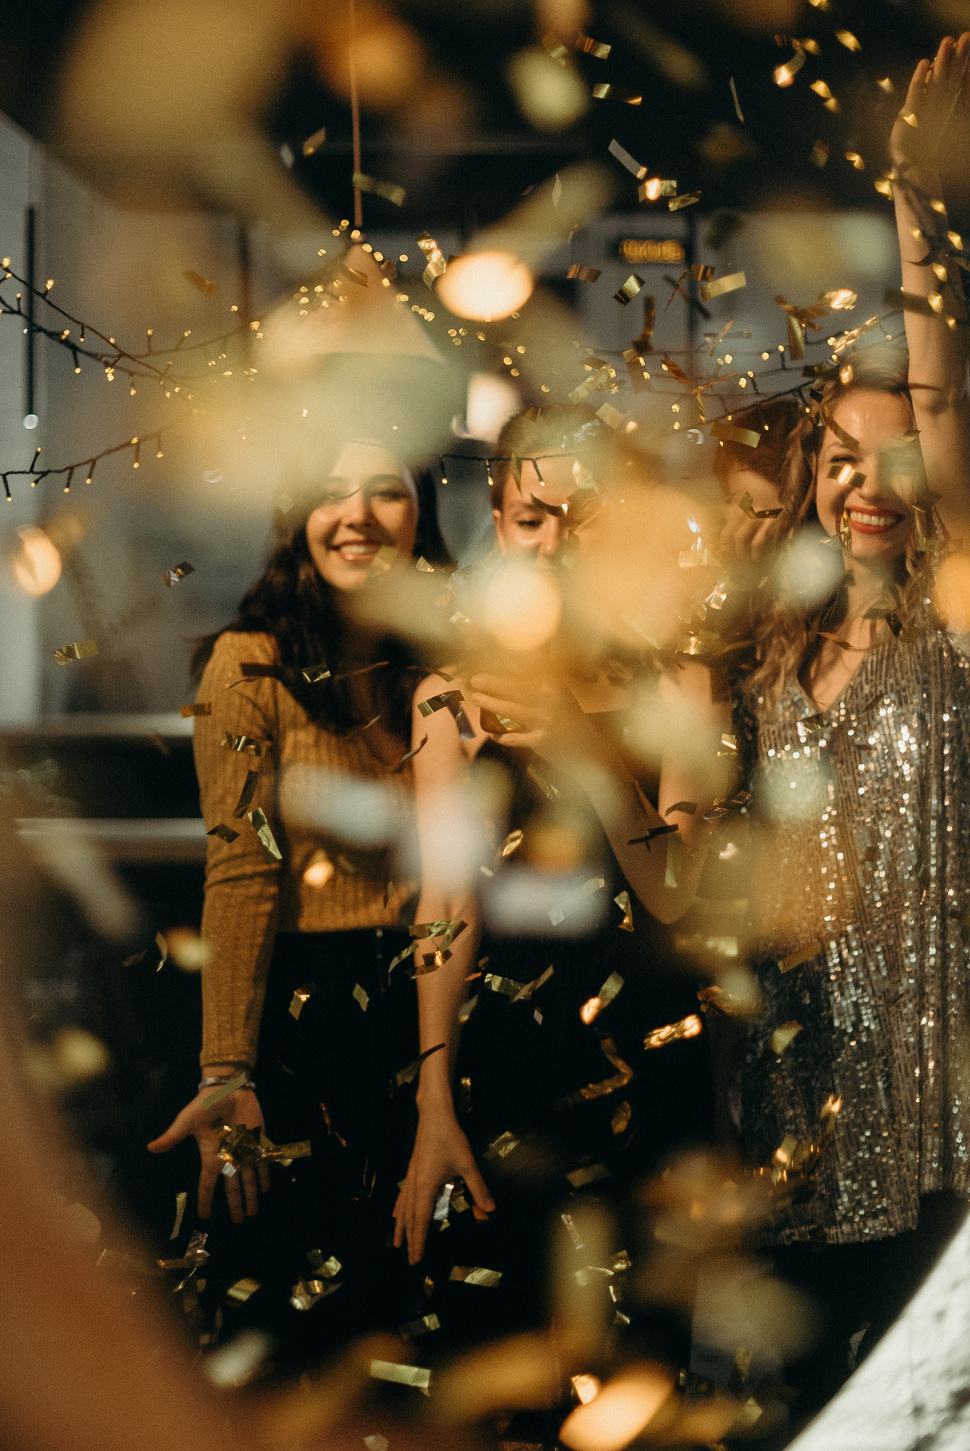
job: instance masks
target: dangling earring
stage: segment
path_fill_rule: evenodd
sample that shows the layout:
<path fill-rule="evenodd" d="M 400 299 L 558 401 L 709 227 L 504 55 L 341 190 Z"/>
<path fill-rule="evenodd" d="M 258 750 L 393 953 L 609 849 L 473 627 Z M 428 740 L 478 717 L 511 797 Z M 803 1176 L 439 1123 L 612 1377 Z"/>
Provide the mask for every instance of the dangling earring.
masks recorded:
<path fill-rule="evenodd" d="M 852 555 L 852 535 L 851 524 L 848 511 L 843 509 L 839 529 L 839 533 L 843 549 L 848 554 Z"/>

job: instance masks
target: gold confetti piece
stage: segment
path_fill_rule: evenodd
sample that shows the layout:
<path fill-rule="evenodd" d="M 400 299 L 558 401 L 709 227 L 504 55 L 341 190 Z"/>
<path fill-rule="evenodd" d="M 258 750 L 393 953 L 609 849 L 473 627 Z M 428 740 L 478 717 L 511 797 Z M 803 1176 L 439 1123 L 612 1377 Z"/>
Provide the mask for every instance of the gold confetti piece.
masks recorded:
<path fill-rule="evenodd" d="M 63 665 L 73 660 L 79 660 L 95 656 L 99 653 L 97 644 L 94 639 L 81 640 L 54 650 L 54 657 L 59 665 Z"/>
<path fill-rule="evenodd" d="M 504 841 L 495 853 L 491 866 L 480 866 L 480 872 L 488 878 L 493 877 L 495 869 L 519 848 L 523 840 L 523 832 L 518 829 L 507 835 Z M 508 718 L 496 717 L 500 722 Z M 478 966 L 488 961 L 487 956 Z"/>
<path fill-rule="evenodd" d="M 494 1139 L 488 1146 L 484 1156 L 486 1159 L 506 1158 L 518 1147 L 519 1142 L 510 1131 L 505 1131 Z"/>
<path fill-rule="evenodd" d="M 315 684 L 332 677 L 326 662 L 321 662 L 317 664 L 303 669 L 300 672 L 302 679 L 310 684 Z"/>
<path fill-rule="evenodd" d="M 218 824 L 206 832 L 207 836 L 216 836 L 228 844 L 238 839 L 239 833 L 228 826 L 224 824 Z"/>
<path fill-rule="evenodd" d="M 642 93 L 636 92 L 627 88 L 607 83 L 598 83 L 592 87 L 592 94 L 595 99 L 610 100 L 638 106 L 642 104 Z"/>
<path fill-rule="evenodd" d="M 855 169 L 860 170 L 865 169 L 865 164 L 863 159 L 859 153 L 851 151 L 845 151 L 845 158 L 852 164 Z"/>
<path fill-rule="evenodd" d="M 571 264 L 567 271 L 567 280 L 578 280 L 586 282 L 594 282 L 601 276 L 601 270 L 596 268 L 580 264 Z"/>
<path fill-rule="evenodd" d="M 502 1277 L 502 1272 L 493 1269 L 478 1267 L 453 1266 L 448 1280 L 485 1287 L 494 1287 L 498 1285 Z"/>
<path fill-rule="evenodd" d="M 186 1190 L 176 1194 L 176 1207 L 175 1218 L 172 1230 L 169 1237 L 170 1240 L 175 1240 L 179 1235 L 187 1203 L 188 1197 Z"/>
<path fill-rule="evenodd" d="M 625 306 L 641 291 L 645 281 L 636 274 L 631 274 L 614 295 L 615 300 Z"/>
<path fill-rule="evenodd" d="M 877 80 L 876 85 L 887 94 L 895 94 L 895 88 L 891 78 L 887 77 Z"/>
<path fill-rule="evenodd" d="M 591 1023 L 608 1004 L 614 999 L 624 986 L 624 979 L 619 973 L 613 972 L 602 986 L 597 995 L 589 1000 L 580 1010 L 580 1015 L 583 1022 L 587 1024 Z"/>
<path fill-rule="evenodd" d="M 161 932 L 157 932 L 155 936 L 155 943 L 159 956 L 156 971 L 161 970 L 168 958 L 168 946 L 165 937 Z"/>
<path fill-rule="evenodd" d="M 746 287 L 746 276 L 742 270 L 725 276 L 709 283 L 700 289 L 701 297 L 705 302 L 714 298 Z"/>
<path fill-rule="evenodd" d="M 253 799 L 259 780 L 258 771 L 250 770 L 247 774 L 239 799 L 233 813 L 233 817 L 238 819 L 247 814 L 247 810 Z"/>
<path fill-rule="evenodd" d="M 574 403 L 582 401 L 591 392 L 609 387 L 615 379 L 615 372 L 611 367 L 605 366 L 594 371 L 568 394 L 569 401 Z"/>
<path fill-rule="evenodd" d="M 221 1145 L 218 1157 L 223 1163 L 222 1173 L 228 1178 L 240 1169 L 254 1166 L 262 1161 L 278 1161 L 285 1165 L 294 1159 L 310 1157 L 312 1153 L 310 1141 L 306 1140 L 280 1145 L 273 1144 L 262 1130 L 256 1131 L 242 1125 L 231 1126 L 223 1125 L 221 1131 Z"/>
<path fill-rule="evenodd" d="M 406 1339 L 412 1339 L 441 1328 L 440 1323 L 436 1314 L 431 1313 L 418 1319 L 399 1326 L 399 1333 Z"/>
<path fill-rule="evenodd" d="M 529 1001 L 537 990 L 545 984 L 553 974 L 554 969 L 551 964 L 537 978 L 526 984 L 519 985 L 519 990 L 512 998 L 512 1002 Z"/>
<path fill-rule="evenodd" d="M 579 909 L 585 901 L 597 891 L 603 889 L 607 882 L 601 877 L 594 877 L 589 879 L 571 893 L 564 903 L 550 910 L 547 914 L 552 925 L 556 926 L 563 922 L 565 918 Z"/>
<path fill-rule="evenodd" d="M 314 1279 L 306 1280 L 302 1278 L 293 1286 L 289 1302 L 296 1310 L 305 1312 L 309 1310 L 323 1298 L 333 1293 L 342 1286 L 338 1283 L 327 1283 L 323 1281 Z"/>
<path fill-rule="evenodd" d="M 245 1303 L 253 1294 L 261 1288 L 260 1282 L 247 1276 L 236 1281 L 226 1292 L 226 1298 L 230 1299 L 239 1304 Z"/>
<path fill-rule="evenodd" d="M 312 1249 L 306 1253 L 308 1262 L 317 1275 L 326 1278 L 334 1278 L 342 1268 L 341 1262 L 333 1255 L 324 1260 L 321 1249 Z"/>
<path fill-rule="evenodd" d="M 427 717 L 446 707 L 452 715 L 458 728 L 460 738 L 464 740 L 473 740 L 476 736 L 461 707 L 464 697 L 460 691 L 453 690 L 441 693 L 418 703 L 418 709 L 422 716 Z"/>
<path fill-rule="evenodd" d="M 363 1437 L 364 1444 L 368 1451 L 389 1451 L 390 1443 L 387 1438 L 379 1434 L 374 1434 Z"/>
<path fill-rule="evenodd" d="M 759 432 L 739 427 L 724 420 L 715 420 L 712 426 L 711 435 L 715 438 L 736 443 L 754 448 L 758 447 L 761 436 Z M 747 494 L 749 501 L 751 496 Z"/>
<path fill-rule="evenodd" d="M 236 735 L 229 731 L 225 731 L 220 742 L 220 746 L 241 753 L 247 753 L 257 757 L 261 757 L 267 742 L 252 738 L 242 734 Z"/>
<path fill-rule="evenodd" d="M 293 994 L 289 1008 L 289 1014 L 298 1020 L 307 1001 L 318 989 L 317 984 L 313 982 L 295 990 Z"/>
<path fill-rule="evenodd" d="M 942 308 L 942 296 L 936 292 L 930 292 L 926 297 L 901 289 L 892 288 L 885 290 L 883 298 L 884 306 L 899 308 L 926 316 L 940 315 Z"/>
<path fill-rule="evenodd" d="M 619 410 L 608 403 L 603 403 L 596 411 L 596 416 L 614 430 L 617 430 L 626 423 L 626 416 Z"/>
<path fill-rule="evenodd" d="M 747 490 L 738 501 L 738 507 L 749 517 L 753 519 L 760 519 L 775 518 L 781 515 L 783 510 L 779 508 L 760 510 L 755 509 L 752 496 Z"/>
<path fill-rule="evenodd" d="M 180 716 L 184 719 L 189 719 L 195 717 L 201 717 L 210 716 L 212 711 L 211 703 L 206 702 L 180 706 Z"/>
<path fill-rule="evenodd" d="M 609 1095 L 628 1084 L 635 1076 L 633 1070 L 620 1056 L 614 1041 L 611 1037 L 600 1034 L 599 1040 L 601 1051 L 617 1072 L 606 1079 L 588 1084 L 578 1090 L 563 1097 L 554 1104 L 555 1109 L 560 1110 Z"/>
<path fill-rule="evenodd" d="M 397 1073 L 394 1082 L 398 1088 L 414 1080 L 417 1076 L 424 1061 L 433 1054 L 444 1048 L 445 1043 L 439 1043 L 421 1054 Z"/>
<path fill-rule="evenodd" d="M 576 49 L 600 59 L 608 58 L 612 48 L 610 44 L 594 40 L 581 32 L 575 43 Z"/>
<path fill-rule="evenodd" d="M 821 954 L 821 945 L 815 941 L 783 958 L 778 961 L 779 969 L 782 973 L 786 973 Z"/>
<path fill-rule="evenodd" d="M 775 84 L 782 88 L 788 87 L 793 83 L 795 76 L 805 63 L 806 56 L 804 49 L 798 47 L 790 60 L 785 63 L 774 68 L 773 77 Z"/>
<path fill-rule="evenodd" d="M 371 193 L 379 196 L 399 207 L 403 204 L 406 196 L 406 189 L 399 185 L 391 183 L 360 173 L 355 172 L 352 177 L 352 186 L 359 191 Z"/>
<path fill-rule="evenodd" d="M 674 212 L 695 204 L 700 200 L 702 194 L 700 190 L 689 193 L 676 197 L 671 197 L 668 203 L 669 211 Z"/>
<path fill-rule="evenodd" d="M 566 1178 L 574 1188 L 580 1188 L 592 1183 L 599 1182 L 610 1177 L 610 1170 L 602 1163 L 583 1166 L 574 1170 L 567 1172 Z"/>
<path fill-rule="evenodd" d="M 858 471 L 850 464 L 839 465 L 835 464 L 830 469 L 827 477 L 838 482 L 842 486 L 852 488 L 859 487 L 865 482 L 867 475 Z"/>
<path fill-rule="evenodd" d="M 206 297 L 214 295 L 219 289 L 218 285 L 202 277 L 199 273 L 192 269 L 184 270 L 182 275 L 192 286 Z"/>
<path fill-rule="evenodd" d="M 630 896 L 628 890 L 622 890 L 614 899 L 615 904 L 619 907 L 624 916 L 618 925 L 620 930 L 634 932 L 634 923 Z"/>
<path fill-rule="evenodd" d="M 632 1111 L 630 1103 L 624 1100 L 617 1108 L 611 1118 L 611 1130 L 615 1137 L 620 1135 L 628 1128 L 632 1118 Z"/>
<path fill-rule="evenodd" d="M 640 165 L 620 143 L 614 139 L 610 144 L 607 150 L 638 180 L 642 180 L 647 174 L 648 167 Z"/>
<path fill-rule="evenodd" d="M 430 1383 L 431 1369 L 373 1359 L 370 1363 L 370 1374 L 372 1378 L 428 1390 Z"/>
<path fill-rule="evenodd" d="M 802 1030 L 802 1025 L 795 1021 L 789 1021 L 773 1031 L 769 1040 L 773 1052 L 777 1055 L 782 1055 L 795 1038 Z"/>
<path fill-rule="evenodd" d="M 261 807 L 246 813 L 256 832 L 260 842 L 265 860 L 269 863 L 282 862 L 282 855 L 265 814 Z"/>
<path fill-rule="evenodd" d="M 862 47 L 860 43 L 853 33 L 845 29 L 835 29 L 835 36 L 843 46 L 852 51 L 860 51 Z"/>
<path fill-rule="evenodd" d="M 914 129 L 918 129 L 918 120 L 915 113 L 900 113 L 903 121 Z"/>
<path fill-rule="evenodd" d="M 641 202 L 653 202 L 663 197 L 676 197 L 677 189 L 676 179 L 662 178 L 658 176 L 647 178 L 638 189 L 638 197 Z"/>
<path fill-rule="evenodd" d="M 203 1107 L 207 1110 L 212 1109 L 238 1090 L 245 1087 L 248 1076 L 248 1070 L 244 1070 L 216 1089 L 203 1100 Z"/>
<path fill-rule="evenodd" d="M 425 256 L 427 264 L 423 276 L 423 280 L 426 286 L 431 289 L 435 280 L 443 274 L 447 268 L 447 262 L 436 241 L 426 232 L 417 238 L 417 244 Z"/>
<path fill-rule="evenodd" d="M 734 77 L 732 75 L 729 80 L 729 86 L 737 117 L 740 123 L 744 124 L 744 116 L 741 109 L 738 94 Z"/>
<path fill-rule="evenodd" d="M 182 579 L 195 572 L 195 568 L 186 560 L 160 575 L 164 584 L 168 587 L 172 587 Z"/>
<path fill-rule="evenodd" d="M 737 756 L 737 740 L 735 735 L 731 733 L 722 733 L 721 738 L 721 745 L 723 749 L 717 753 L 719 757 L 725 755 L 732 757 Z M 747 793 L 741 793 L 746 800 L 747 798 Z"/>
<path fill-rule="evenodd" d="M 303 141 L 301 149 L 303 157 L 308 157 L 316 154 L 325 142 L 327 133 L 326 127 L 322 127 L 309 136 Z"/>
<path fill-rule="evenodd" d="M 663 1047 L 672 1042 L 695 1037 L 702 1032 L 702 1020 L 698 1015 L 692 1014 L 677 1022 L 654 1029 L 644 1038 L 644 1049 L 649 1050 Z"/>
<path fill-rule="evenodd" d="M 830 154 L 830 148 L 824 141 L 818 140 L 815 143 L 809 156 L 809 162 L 820 169 L 825 166 Z"/>
<path fill-rule="evenodd" d="M 370 1000 L 369 996 L 363 987 L 358 982 L 354 987 L 352 995 L 359 1005 L 362 1011 L 366 1011 Z"/>
<path fill-rule="evenodd" d="M 832 100 L 832 93 L 830 88 L 826 82 L 821 79 L 811 83 L 810 89 L 824 100 Z"/>
<path fill-rule="evenodd" d="M 673 812 L 682 812 L 689 815 L 694 815 L 698 807 L 698 803 L 689 801 L 680 801 L 672 805 L 665 811 L 664 815 L 668 816 Z"/>

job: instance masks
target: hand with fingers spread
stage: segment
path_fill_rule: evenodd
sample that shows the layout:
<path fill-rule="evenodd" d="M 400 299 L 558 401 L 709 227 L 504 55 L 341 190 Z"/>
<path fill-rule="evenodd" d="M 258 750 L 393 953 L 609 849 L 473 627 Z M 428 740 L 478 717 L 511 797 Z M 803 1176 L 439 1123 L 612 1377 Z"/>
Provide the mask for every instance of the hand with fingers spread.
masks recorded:
<path fill-rule="evenodd" d="M 487 1213 L 494 1210 L 495 1204 L 475 1161 L 470 1145 L 453 1112 L 444 1104 L 439 1111 L 422 1113 L 407 1174 L 393 1211 L 395 1222 L 394 1246 L 407 1244 L 409 1264 L 416 1264 L 422 1258 L 436 1198 L 442 1184 L 457 1177 L 463 1178 L 476 1206 Z"/>
<path fill-rule="evenodd" d="M 902 170 L 909 168 L 936 168 L 942 136 L 966 83 L 970 48 L 970 32 L 965 32 L 956 40 L 952 37 L 944 38 L 933 61 L 921 60 L 916 67 L 904 102 L 893 126 L 890 143 L 892 165 Z"/>
<path fill-rule="evenodd" d="M 200 1152 L 201 1164 L 198 1194 L 198 1212 L 201 1219 L 210 1218 L 216 1182 L 222 1178 L 230 1214 L 235 1223 L 240 1224 L 258 1212 L 258 1191 L 267 1192 L 270 1187 L 269 1169 L 265 1163 L 241 1169 L 228 1176 L 223 1173 L 223 1164 L 219 1157 L 222 1140 L 218 1130 L 221 1125 L 242 1126 L 258 1132 L 264 1125 L 263 1114 L 253 1089 L 240 1088 L 210 1107 L 210 1102 L 218 1091 L 212 1087 L 203 1088 L 177 1116 L 169 1128 L 147 1146 L 151 1153 L 165 1153 L 190 1136 L 195 1136 Z"/>

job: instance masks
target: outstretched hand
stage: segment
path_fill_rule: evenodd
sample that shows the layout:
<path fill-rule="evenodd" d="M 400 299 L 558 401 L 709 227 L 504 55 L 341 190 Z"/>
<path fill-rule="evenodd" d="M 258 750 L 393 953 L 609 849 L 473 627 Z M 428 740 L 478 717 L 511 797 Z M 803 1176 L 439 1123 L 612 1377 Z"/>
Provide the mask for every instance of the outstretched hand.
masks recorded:
<path fill-rule="evenodd" d="M 952 113 L 965 87 L 970 56 L 970 32 L 965 32 L 956 41 L 952 36 L 943 39 L 934 60 L 921 60 L 914 71 L 904 103 L 895 121 L 890 138 L 890 154 L 893 167 L 936 167 L 941 140 Z"/>
<path fill-rule="evenodd" d="M 477 1207 L 487 1213 L 495 1209 L 494 1201 L 479 1170 L 467 1138 L 453 1114 L 444 1111 L 420 1117 L 415 1143 L 407 1173 L 393 1211 L 395 1221 L 394 1244 L 397 1248 L 407 1243 L 409 1264 L 416 1264 L 422 1258 L 436 1197 L 442 1184 L 457 1177 L 462 1178 Z"/>
<path fill-rule="evenodd" d="M 258 1189 L 267 1192 L 270 1187 L 268 1165 L 260 1162 L 256 1168 L 243 1168 L 228 1177 L 223 1172 L 223 1164 L 219 1157 L 222 1139 L 216 1128 L 227 1123 L 231 1128 L 240 1125 L 256 1131 L 264 1126 L 263 1114 L 255 1094 L 251 1089 L 238 1089 L 212 1107 L 205 1106 L 214 1096 L 214 1088 L 202 1090 L 177 1116 L 169 1128 L 147 1145 L 150 1153 L 165 1153 L 190 1136 L 195 1136 L 200 1152 L 201 1166 L 198 1194 L 198 1212 L 201 1219 L 210 1218 L 216 1182 L 222 1178 L 231 1217 L 237 1225 L 258 1212 Z"/>

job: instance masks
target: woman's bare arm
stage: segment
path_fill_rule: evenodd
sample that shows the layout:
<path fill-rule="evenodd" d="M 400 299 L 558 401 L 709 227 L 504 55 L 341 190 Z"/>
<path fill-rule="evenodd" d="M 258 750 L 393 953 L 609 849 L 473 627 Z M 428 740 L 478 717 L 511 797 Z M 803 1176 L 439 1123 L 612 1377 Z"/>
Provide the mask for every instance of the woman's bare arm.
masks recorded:
<path fill-rule="evenodd" d="M 938 158 L 941 140 L 956 104 L 964 93 L 970 49 L 970 32 L 956 40 L 946 37 L 933 61 L 920 61 L 892 131 L 890 147 L 895 176 L 893 187 L 904 293 L 909 295 L 904 313 L 914 411 L 930 492 L 937 496 L 936 507 L 949 532 L 970 546 L 970 413 L 966 393 L 970 338 L 959 270 L 953 258 L 954 243 L 949 236 Z"/>

